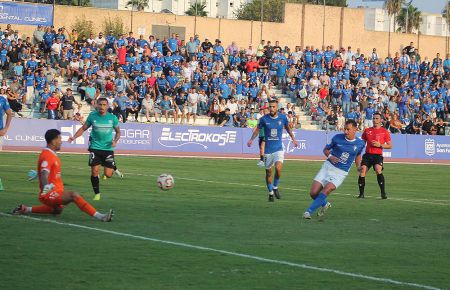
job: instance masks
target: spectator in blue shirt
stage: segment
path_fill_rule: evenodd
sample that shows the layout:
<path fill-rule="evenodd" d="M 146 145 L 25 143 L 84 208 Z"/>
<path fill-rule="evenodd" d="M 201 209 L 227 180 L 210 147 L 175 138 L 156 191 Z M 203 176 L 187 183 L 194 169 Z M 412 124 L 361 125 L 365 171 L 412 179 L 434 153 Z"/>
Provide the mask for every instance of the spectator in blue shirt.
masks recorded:
<path fill-rule="evenodd" d="M 373 115 L 375 112 L 375 110 L 372 103 L 368 103 L 368 107 L 366 107 L 364 111 L 365 115 L 364 124 L 364 128 L 374 127 L 373 126 Z"/>
<path fill-rule="evenodd" d="M 115 106 L 114 113 L 117 118 L 122 117 L 122 122 L 125 123 L 126 123 L 127 119 L 127 103 L 129 100 L 130 99 L 126 96 L 125 92 L 121 91 L 118 96 L 114 99 L 114 108 Z"/>
<path fill-rule="evenodd" d="M 129 114 L 133 115 L 136 122 L 138 121 L 139 107 L 139 103 L 135 99 L 133 95 L 129 95 L 129 99 L 130 100 L 126 101 L 126 119 L 128 119 Z"/>

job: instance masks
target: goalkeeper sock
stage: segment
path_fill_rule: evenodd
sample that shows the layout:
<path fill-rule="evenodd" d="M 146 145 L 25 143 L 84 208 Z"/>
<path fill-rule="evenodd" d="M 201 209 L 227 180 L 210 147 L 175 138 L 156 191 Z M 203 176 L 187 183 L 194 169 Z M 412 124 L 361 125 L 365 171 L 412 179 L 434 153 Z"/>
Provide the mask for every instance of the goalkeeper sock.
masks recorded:
<path fill-rule="evenodd" d="M 95 215 L 97 212 L 95 208 L 87 202 L 85 201 L 83 197 L 79 196 L 78 197 L 74 199 L 74 203 L 76 204 L 79 209 L 91 216 L 95 216 Z"/>
<path fill-rule="evenodd" d="M 54 208 L 47 205 L 39 205 L 41 206 L 36 206 L 28 207 L 26 212 L 28 213 L 32 212 L 30 213 L 47 214 L 51 214 L 54 212 Z"/>

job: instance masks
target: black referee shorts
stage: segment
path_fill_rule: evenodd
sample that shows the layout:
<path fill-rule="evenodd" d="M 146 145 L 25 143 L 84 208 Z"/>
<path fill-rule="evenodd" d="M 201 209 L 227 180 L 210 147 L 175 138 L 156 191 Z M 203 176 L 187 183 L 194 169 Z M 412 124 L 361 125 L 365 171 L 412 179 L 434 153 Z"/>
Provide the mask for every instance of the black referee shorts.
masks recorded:
<path fill-rule="evenodd" d="M 362 162 L 361 165 L 363 165 L 367 167 L 369 170 L 373 165 L 373 167 L 378 164 L 378 165 L 382 166 L 382 169 L 384 169 L 383 160 L 383 156 L 379 154 L 375 154 L 365 153 L 362 158 Z M 375 171 L 375 168 L 374 169 Z"/>

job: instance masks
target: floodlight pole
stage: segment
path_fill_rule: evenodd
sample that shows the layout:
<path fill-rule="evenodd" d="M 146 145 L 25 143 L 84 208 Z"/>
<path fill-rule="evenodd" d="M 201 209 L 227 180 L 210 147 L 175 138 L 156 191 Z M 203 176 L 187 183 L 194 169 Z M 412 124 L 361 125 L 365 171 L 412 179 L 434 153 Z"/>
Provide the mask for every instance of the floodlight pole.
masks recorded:
<path fill-rule="evenodd" d="M 133 14 L 134 8 L 133 10 L 134 5 L 132 5 L 131 8 L 131 32 L 133 32 Z"/>
<path fill-rule="evenodd" d="M 194 5 L 195 5 L 195 9 L 194 22 L 194 35 L 196 35 L 197 18 L 197 12 L 198 14 L 197 7 L 197 0 L 195 0 Z"/>
<path fill-rule="evenodd" d="M 261 29 L 260 34 L 260 42 L 263 38 L 263 17 L 264 11 L 263 6 L 264 4 L 264 0 L 261 0 L 261 1 L 260 22 Z"/>
<path fill-rule="evenodd" d="M 325 21 L 326 13 L 326 9 L 325 11 L 326 4 L 326 0 L 323 0 L 323 27 L 322 44 L 322 48 L 325 44 L 324 45 L 325 39 L 325 33 L 326 19 Z"/>
<path fill-rule="evenodd" d="M 55 0 L 53 0 L 52 5 L 52 25 L 56 25 L 54 24 L 55 20 Z"/>

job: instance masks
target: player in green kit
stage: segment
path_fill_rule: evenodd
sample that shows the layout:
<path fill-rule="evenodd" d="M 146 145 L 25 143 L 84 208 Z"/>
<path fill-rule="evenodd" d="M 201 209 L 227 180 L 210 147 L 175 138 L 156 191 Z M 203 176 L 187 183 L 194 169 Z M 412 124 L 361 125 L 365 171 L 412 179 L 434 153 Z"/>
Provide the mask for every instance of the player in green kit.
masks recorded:
<path fill-rule="evenodd" d="M 90 113 L 84 125 L 76 132 L 74 136 L 69 138 L 68 142 L 72 142 L 77 138 L 83 135 L 85 131 L 92 127 L 89 140 L 89 149 L 90 154 L 89 161 L 89 165 L 91 168 L 91 181 L 94 192 L 95 193 L 94 200 L 100 200 L 100 195 L 99 172 L 100 166 L 104 166 L 104 176 L 110 178 L 115 173 L 122 178 L 123 174 L 117 169 L 114 157 L 114 150 L 116 145 L 120 138 L 120 133 L 119 122 L 116 116 L 108 112 L 108 102 L 106 98 L 99 98 L 97 104 L 97 110 Z M 115 136 L 113 139 L 113 132 L 115 132 Z"/>

